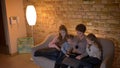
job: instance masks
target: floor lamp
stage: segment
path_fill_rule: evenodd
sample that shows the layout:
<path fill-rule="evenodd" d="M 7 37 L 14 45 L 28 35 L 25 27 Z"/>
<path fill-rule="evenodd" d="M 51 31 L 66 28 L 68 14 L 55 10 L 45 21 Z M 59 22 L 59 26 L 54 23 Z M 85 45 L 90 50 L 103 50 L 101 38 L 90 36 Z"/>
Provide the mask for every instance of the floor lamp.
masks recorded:
<path fill-rule="evenodd" d="M 33 27 L 36 23 L 36 19 L 37 17 L 35 7 L 32 5 L 28 5 L 26 9 L 26 18 L 29 25 L 31 26 L 32 30 L 32 39 L 33 37 Z M 34 42 L 33 41 L 33 43 L 34 43 Z"/>

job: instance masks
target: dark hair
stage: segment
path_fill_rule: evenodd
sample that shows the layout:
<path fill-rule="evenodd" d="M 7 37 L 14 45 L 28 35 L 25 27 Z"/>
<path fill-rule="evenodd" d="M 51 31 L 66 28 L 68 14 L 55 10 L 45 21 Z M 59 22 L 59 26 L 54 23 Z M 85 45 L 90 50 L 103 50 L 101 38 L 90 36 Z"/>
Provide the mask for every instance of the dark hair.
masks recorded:
<path fill-rule="evenodd" d="M 83 24 L 79 24 L 76 26 L 76 30 L 84 33 L 86 30 L 86 26 Z"/>
<path fill-rule="evenodd" d="M 102 52 L 102 47 L 96 36 L 92 33 L 89 33 L 87 36 L 88 40 L 89 39 L 95 43 L 96 43 L 100 51 Z"/>
<path fill-rule="evenodd" d="M 74 35 L 70 34 L 67 36 L 67 39 L 69 39 L 73 40 L 74 39 Z"/>
<path fill-rule="evenodd" d="M 60 25 L 59 28 L 59 30 L 63 30 L 67 32 L 67 27 L 66 29 L 65 25 Z"/>
<path fill-rule="evenodd" d="M 66 38 L 68 34 L 67 27 L 66 29 L 65 25 L 60 25 L 59 27 L 59 31 L 62 30 L 66 32 L 66 34 L 64 39 L 66 40 Z M 58 39 L 61 40 L 62 40 L 62 37 L 60 33 L 59 34 L 59 35 Z"/>

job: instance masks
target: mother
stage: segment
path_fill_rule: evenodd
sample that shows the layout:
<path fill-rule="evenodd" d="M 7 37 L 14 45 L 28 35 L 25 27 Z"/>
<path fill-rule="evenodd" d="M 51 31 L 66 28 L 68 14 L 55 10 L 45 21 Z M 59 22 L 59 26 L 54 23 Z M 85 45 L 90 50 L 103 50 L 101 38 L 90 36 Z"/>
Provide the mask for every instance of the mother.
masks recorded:
<path fill-rule="evenodd" d="M 34 54 L 34 56 L 43 56 L 47 58 L 52 60 L 56 60 L 58 55 L 60 51 L 61 45 L 65 42 L 67 41 L 66 38 L 68 34 L 67 27 L 66 29 L 65 25 L 60 25 L 59 28 L 59 32 L 49 44 L 48 47 L 42 49 L 38 49 Z"/>

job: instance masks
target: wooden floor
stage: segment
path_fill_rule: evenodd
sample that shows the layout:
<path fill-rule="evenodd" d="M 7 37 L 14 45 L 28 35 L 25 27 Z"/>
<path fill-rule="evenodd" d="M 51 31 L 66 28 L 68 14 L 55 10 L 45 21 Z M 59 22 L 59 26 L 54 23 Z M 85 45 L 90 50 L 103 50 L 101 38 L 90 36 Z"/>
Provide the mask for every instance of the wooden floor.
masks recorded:
<path fill-rule="evenodd" d="M 0 68 L 41 68 L 39 67 L 35 64 L 34 63 L 34 62 L 30 60 L 31 56 L 30 54 L 21 54 L 13 56 L 0 54 Z"/>

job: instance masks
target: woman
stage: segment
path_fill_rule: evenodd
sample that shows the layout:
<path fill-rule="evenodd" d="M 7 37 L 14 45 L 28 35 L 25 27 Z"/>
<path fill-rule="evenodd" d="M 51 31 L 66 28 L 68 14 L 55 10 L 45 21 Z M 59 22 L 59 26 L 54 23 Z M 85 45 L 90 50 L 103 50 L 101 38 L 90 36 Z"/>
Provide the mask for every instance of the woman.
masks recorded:
<path fill-rule="evenodd" d="M 52 60 L 56 60 L 60 50 L 61 46 L 65 41 L 66 43 L 66 38 L 68 34 L 67 29 L 64 25 L 60 25 L 59 30 L 59 34 L 55 36 L 55 37 L 49 44 L 47 48 L 40 49 L 35 52 L 34 56 L 43 56 Z"/>
<path fill-rule="evenodd" d="M 88 34 L 86 38 L 87 42 L 87 45 L 86 50 L 88 54 L 88 57 L 85 58 L 80 61 L 80 65 L 79 68 L 94 68 L 95 65 L 100 65 L 102 60 L 102 47 L 98 40 L 94 34 L 90 33 L 91 34 Z"/>
<path fill-rule="evenodd" d="M 48 46 L 51 48 L 57 48 L 55 49 L 60 50 L 61 46 L 65 41 L 66 43 L 67 38 L 66 40 L 68 33 L 67 28 L 63 25 L 62 24 L 59 28 L 59 35 L 55 35 L 57 36 L 50 42 Z"/>

